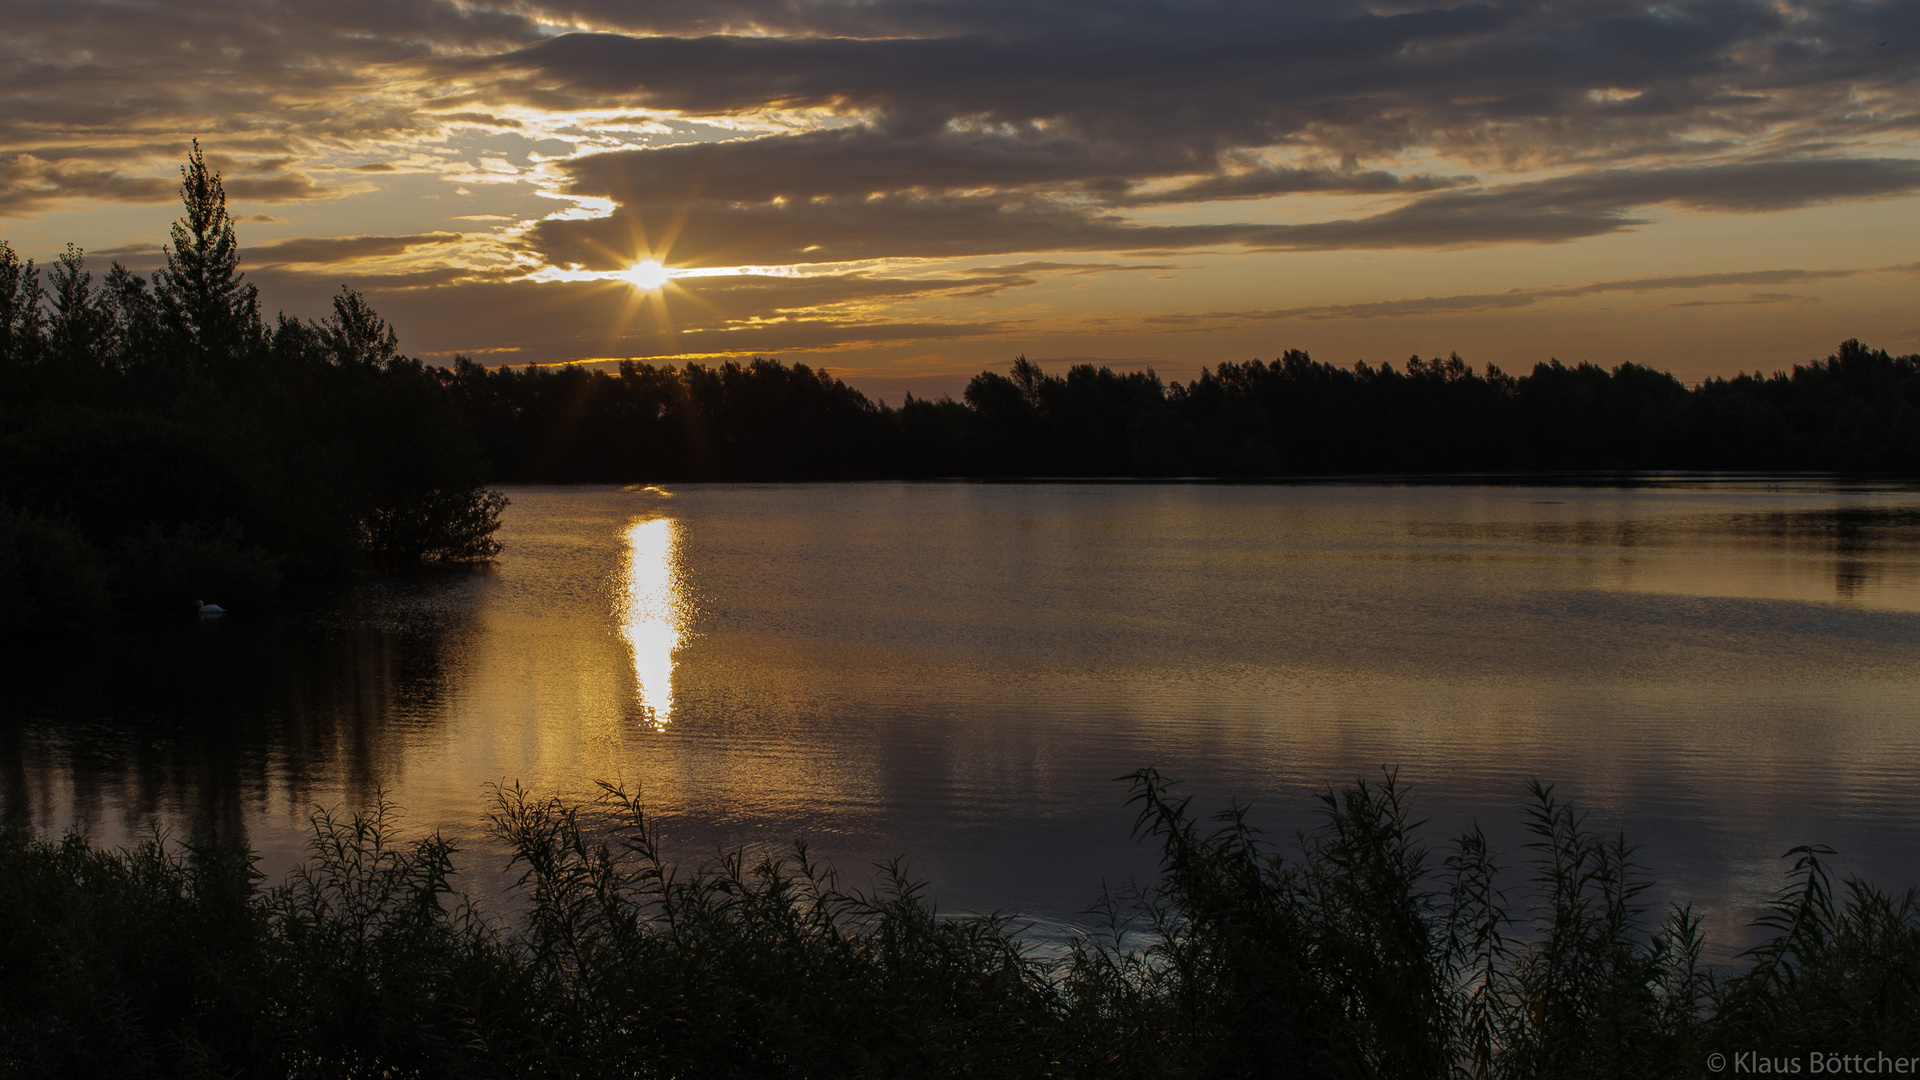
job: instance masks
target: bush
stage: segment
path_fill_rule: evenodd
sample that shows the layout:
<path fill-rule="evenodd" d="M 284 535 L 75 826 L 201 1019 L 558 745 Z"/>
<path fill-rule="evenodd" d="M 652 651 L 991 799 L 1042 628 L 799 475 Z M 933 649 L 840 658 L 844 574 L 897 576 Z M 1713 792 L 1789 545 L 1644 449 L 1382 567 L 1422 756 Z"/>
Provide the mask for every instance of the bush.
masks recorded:
<path fill-rule="evenodd" d="M 1874 1055 L 1881 1051 L 1911 1054 L 1920 1046 L 1920 907 L 1914 889 L 1892 896 L 1855 877 L 1843 882 L 1844 896 L 1838 896 L 1820 857 L 1834 853 L 1826 847 L 1802 846 L 1787 853 L 1795 860 L 1788 887 L 1760 923 L 1774 933 L 1770 940 L 1752 951 L 1754 966 L 1720 987 L 1722 1022 L 1715 1041 L 1727 1054 L 1766 1045 L 1777 1055 L 1805 1056 L 1809 1052 Z"/>
<path fill-rule="evenodd" d="M 1287 859 L 1267 849 L 1236 807 L 1206 830 L 1163 778 L 1147 770 L 1132 777 L 1140 834 L 1161 843 L 1161 875 L 1148 889 L 1105 900 L 1106 929 L 1047 959 L 1005 918 L 943 918 L 918 885 L 886 866 L 877 892 L 848 891 L 799 845 L 787 857 L 750 860 L 737 852 L 681 873 L 662 861 L 657 833 L 636 802 L 615 788 L 589 806 L 501 791 L 492 824 L 513 851 L 524 905 L 510 922 L 487 920 L 452 890 L 455 851 L 437 836 L 401 843 L 387 805 L 353 816 L 316 815 L 309 861 L 277 889 L 262 889 L 250 855 L 229 846 L 148 840 L 127 852 L 0 832 L 0 1071 L 16 1076 L 987 1077 L 1699 1077 L 1708 1052 L 1911 1054 L 1920 1044 L 1920 917 L 1912 891 L 1896 899 L 1854 880 L 1839 901 L 1815 849 L 1802 849 L 1749 969 L 1723 979 L 1701 968 L 1698 926 L 1684 907 L 1650 921 L 1629 846 L 1591 833 L 1576 810 L 1538 784 L 1532 788 L 1531 919 L 1509 910 L 1496 857 L 1476 828 L 1433 865 L 1395 777 L 1323 795 L 1324 822 Z"/>
<path fill-rule="evenodd" d="M 229 521 L 216 526 L 192 522 L 167 531 L 153 525 L 122 542 L 116 553 L 114 576 L 116 591 L 127 603 L 139 606 L 185 608 L 208 600 L 225 607 L 260 604 L 276 594 L 280 580 L 279 558 L 245 543 L 238 525 Z"/>
<path fill-rule="evenodd" d="M 367 510 L 361 519 L 361 547 L 376 564 L 389 566 L 428 563 L 468 563 L 490 561 L 503 547 L 493 536 L 508 499 L 497 491 L 476 488 L 434 489 Z"/>
<path fill-rule="evenodd" d="M 71 527 L 0 506 L 0 634 L 21 635 L 48 631 L 72 632 L 95 623 L 109 611 L 106 565 L 99 552 Z"/>

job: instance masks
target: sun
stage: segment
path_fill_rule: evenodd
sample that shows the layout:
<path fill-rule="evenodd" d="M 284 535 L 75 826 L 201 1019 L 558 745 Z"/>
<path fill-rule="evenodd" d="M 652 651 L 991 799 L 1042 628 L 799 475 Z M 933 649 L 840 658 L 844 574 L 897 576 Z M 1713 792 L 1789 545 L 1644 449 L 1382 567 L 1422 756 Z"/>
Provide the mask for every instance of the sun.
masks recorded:
<path fill-rule="evenodd" d="M 647 291 L 655 291 L 661 289 L 671 276 L 669 271 L 658 261 L 650 259 L 637 263 L 628 269 L 623 276 L 636 288 Z"/>

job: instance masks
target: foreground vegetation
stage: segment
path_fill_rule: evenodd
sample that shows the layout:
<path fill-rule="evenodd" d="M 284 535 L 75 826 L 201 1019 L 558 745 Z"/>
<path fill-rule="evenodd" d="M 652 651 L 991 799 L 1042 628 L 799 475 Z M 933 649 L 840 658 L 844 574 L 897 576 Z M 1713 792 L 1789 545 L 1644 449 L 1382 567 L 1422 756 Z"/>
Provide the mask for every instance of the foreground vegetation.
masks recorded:
<path fill-rule="evenodd" d="M 0 833 L 0 1066 L 14 1076 L 991 1077 L 1699 1077 L 1713 1052 L 1805 1059 L 1807 1054 L 1920 1054 L 1920 906 L 1852 879 L 1836 889 L 1815 848 L 1800 848 L 1747 967 L 1731 975 L 1703 968 L 1698 921 L 1685 907 L 1652 914 L 1630 847 L 1590 831 L 1574 808 L 1536 784 L 1527 812 L 1533 842 L 1516 858 L 1525 880 L 1510 883 L 1477 829 L 1430 854 L 1394 777 L 1323 795 L 1324 821 L 1285 856 L 1260 840 L 1237 808 L 1205 824 L 1157 773 L 1132 776 L 1137 834 L 1161 847 L 1154 883 L 1104 903 L 1110 929 L 1045 955 L 1023 941 L 1012 919 L 942 917 L 914 883 L 888 868 L 876 893 L 849 891 L 799 846 L 784 861 L 732 855 L 682 874 L 663 862 L 657 833 L 637 803 L 616 790 L 591 807 L 502 792 L 492 820 L 522 873 L 520 914 L 490 920 L 453 892 L 454 851 L 437 837 L 400 842 L 387 807 L 348 818 L 316 816 L 310 861 L 281 886 L 264 889 L 247 853 L 215 844 L 146 842 L 130 852 Z"/>

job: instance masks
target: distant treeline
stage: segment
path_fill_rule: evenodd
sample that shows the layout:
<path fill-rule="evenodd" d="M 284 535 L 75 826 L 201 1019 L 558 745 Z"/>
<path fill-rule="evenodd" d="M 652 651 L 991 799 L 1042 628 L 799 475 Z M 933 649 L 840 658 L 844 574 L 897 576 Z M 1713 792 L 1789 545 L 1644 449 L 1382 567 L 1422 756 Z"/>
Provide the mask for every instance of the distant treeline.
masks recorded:
<path fill-rule="evenodd" d="M 895 864 L 874 893 L 854 893 L 804 850 L 756 861 L 737 851 L 695 868 L 667 863 L 655 821 L 617 790 L 596 807 L 502 791 L 492 813 L 493 836 L 511 850 L 520 888 L 506 917 L 484 915 L 455 891 L 456 850 L 438 835 L 405 842 L 384 806 L 362 815 L 315 817 L 309 860 L 277 887 L 265 888 L 248 850 L 209 841 L 108 850 L 75 835 L 57 842 L 0 826 L 0 1075 L 67 1078 L 212 1077 L 624 1078 L 1241 1080 L 1245 1078 L 1561 1080 L 1681 1080 L 1723 1073 L 1911 1073 L 1920 1066 L 1920 897 L 1829 877 L 1823 848 L 1794 848 L 1787 883 L 1754 926 L 1759 943 L 1733 968 L 1710 969 L 1698 913 L 1680 905 L 1657 910 L 1627 842 L 1597 830 L 1549 788 L 1531 784 L 1525 849 L 1507 859 L 1478 828 L 1430 847 L 1394 777 L 1321 795 L 1321 824 L 1284 850 L 1263 842 L 1239 809 L 1203 821 L 1162 777 L 1147 769 L 1132 777 L 1137 837 L 1160 847 L 1160 869 L 1147 884 L 1099 904 L 1102 925 L 1051 954 L 1032 947 L 1014 918 L 947 916 Z"/>
<path fill-rule="evenodd" d="M 257 292 L 238 273 L 239 253 L 218 175 L 209 172 L 196 146 L 182 171 L 185 214 L 173 228 L 166 266 L 149 281 L 116 264 L 98 280 L 72 245 L 45 274 L 0 241 L 0 625 L 17 634 L 85 623 L 109 606 L 252 604 L 277 592 L 283 579 L 326 580 L 358 567 L 488 558 L 502 499 L 481 488 L 486 460 L 434 371 L 398 354 L 396 334 L 352 292 L 343 292 L 324 321 L 262 320 Z"/>
<path fill-rule="evenodd" d="M 486 370 L 463 359 L 439 378 L 487 452 L 496 480 L 526 482 L 811 479 L 968 476 L 1011 477 L 1256 477 L 1365 473 L 1592 471 L 1665 469 L 1920 472 L 1920 356 L 1894 357 L 1849 339 L 1830 357 L 1775 374 L 1714 378 L 1689 389 L 1671 375 L 1640 366 L 1544 363 L 1518 378 L 1489 365 L 1479 373 L 1458 357 L 1342 368 L 1291 350 L 1272 362 L 1223 363 L 1190 382 L 1163 383 L 1154 372 L 1120 372 L 1084 364 L 1050 375 L 1022 356 L 1008 373 L 975 375 L 959 401 L 908 398 L 898 409 L 877 403 L 823 371 L 767 360 L 683 368 L 626 362 L 615 373 L 576 366 Z"/>

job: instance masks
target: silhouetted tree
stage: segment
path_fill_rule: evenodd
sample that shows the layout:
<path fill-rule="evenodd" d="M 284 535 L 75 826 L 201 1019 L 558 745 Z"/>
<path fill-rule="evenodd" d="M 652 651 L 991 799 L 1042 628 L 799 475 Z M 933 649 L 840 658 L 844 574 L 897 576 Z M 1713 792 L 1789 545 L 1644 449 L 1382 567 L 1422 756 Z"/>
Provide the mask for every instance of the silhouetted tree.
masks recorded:
<path fill-rule="evenodd" d="M 93 286 L 92 274 L 84 269 L 84 251 L 70 243 L 50 271 L 52 314 L 46 328 L 49 360 L 74 377 L 102 364 L 105 343 L 112 329 L 112 312 L 105 308 Z"/>
<path fill-rule="evenodd" d="M 361 294 L 344 286 L 333 301 L 334 313 L 317 325 L 319 343 L 330 353 L 330 360 L 339 366 L 388 367 L 398 354 L 397 332 L 369 307 Z"/>
<path fill-rule="evenodd" d="M 21 261 L 9 244 L 0 240 L 0 368 L 16 371 L 31 364 L 37 359 L 43 336 L 44 316 L 41 306 L 44 293 L 37 268 L 32 260 Z"/>
<path fill-rule="evenodd" d="M 100 303 L 107 316 L 109 339 L 105 350 L 113 367 L 123 371 L 137 368 L 152 361 L 162 347 L 163 331 L 160 302 L 149 288 L 147 280 L 133 273 L 116 261 L 102 281 Z"/>
<path fill-rule="evenodd" d="M 209 170 L 196 139 L 182 172 L 181 195 L 186 213 L 172 225 L 166 268 L 156 275 L 156 291 L 174 347 L 195 366 L 204 367 L 229 361 L 261 335 L 257 290 L 244 282 L 239 270 L 240 254 L 220 175 Z"/>

